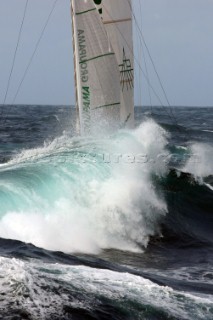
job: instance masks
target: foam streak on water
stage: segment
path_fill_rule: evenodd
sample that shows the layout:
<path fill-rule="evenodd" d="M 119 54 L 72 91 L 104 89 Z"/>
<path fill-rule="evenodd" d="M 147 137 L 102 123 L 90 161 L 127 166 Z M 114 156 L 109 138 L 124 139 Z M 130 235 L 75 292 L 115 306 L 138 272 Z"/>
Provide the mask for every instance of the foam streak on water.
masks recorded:
<path fill-rule="evenodd" d="M 93 269 L 83 266 L 70 266 L 45 264 L 37 261 L 25 262 L 15 259 L 0 258 L 0 267 L 4 274 L 4 278 L 0 278 L 0 288 L 5 290 L 6 285 L 6 297 L 0 307 L 1 314 L 13 314 L 21 312 L 30 315 L 35 319 L 45 320 L 56 314 L 59 317 L 66 319 L 66 304 L 71 309 L 79 309 L 87 311 L 89 313 L 96 309 L 101 308 L 100 301 L 108 301 L 108 308 L 110 304 L 122 312 L 122 306 L 125 306 L 126 313 L 131 315 L 132 319 L 142 319 L 146 314 L 146 310 L 155 310 L 155 314 L 164 319 L 184 319 L 210 320 L 212 315 L 210 311 L 213 305 L 210 295 L 203 295 L 199 297 L 195 295 L 174 290 L 168 287 L 160 286 L 142 277 L 132 275 L 128 273 L 120 273 L 107 270 Z"/>

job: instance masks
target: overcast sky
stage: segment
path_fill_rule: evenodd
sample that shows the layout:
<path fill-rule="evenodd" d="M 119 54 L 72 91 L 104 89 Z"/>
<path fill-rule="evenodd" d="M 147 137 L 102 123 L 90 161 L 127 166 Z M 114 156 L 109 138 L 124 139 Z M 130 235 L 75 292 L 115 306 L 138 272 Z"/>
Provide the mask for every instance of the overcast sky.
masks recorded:
<path fill-rule="evenodd" d="M 138 21 L 142 19 L 143 34 L 169 99 L 172 105 L 213 106 L 213 0 L 139 0 L 132 0 Z M 70 0 L 59 0 L 43 37 L 38 50 L 15 103 L 32 104 L 52 104 L 56 105 L 73 104 L 75 100 L 74 93 L 73 68 L 70 5 Z M 7 103 L 11 103 L 19 83 L 48 15 L 55 0 L 29 0 L 29 4 L 20 45 L 18 52 Z M 0 104 L 4 98 L 6 87 L 24 8 L 25 0 L 0 0 Z M 135 29 L 134 36 L 136 47 L 134 51 L 145 72 L 144 59 L 145 55 L 150 81 L 161 98 L 165 102 L 146 52 L 141 55 L 141 51 L 138 46 L 139 40 Z M 140 75 L 137 73 L 135 89 L 135 104 L 148 105 L 150 101 L 147 83 L 143 77 L 141 81 L 138 80 Z M 151 104 L 159 104 L 152 93 L 151 98 Z M 140 1 L 142 10 L 142 17 L 140 13 L 139 1 Z"/>

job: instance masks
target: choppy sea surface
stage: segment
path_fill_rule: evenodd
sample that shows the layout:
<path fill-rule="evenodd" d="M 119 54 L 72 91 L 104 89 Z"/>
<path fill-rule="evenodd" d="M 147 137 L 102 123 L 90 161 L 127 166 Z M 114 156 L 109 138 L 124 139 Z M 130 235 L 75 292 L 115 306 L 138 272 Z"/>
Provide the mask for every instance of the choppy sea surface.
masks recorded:
<path fill-rule="evenodd" d="M 133 131 L 123 129 L 110 136 L 80 137 L 75 134 L 75 110 L 69 107 L 57 106 L 1 106 L 0 112 L 0 319 L 31 319 L 35 320 L 72 319 L 160 320 L 213 319 L 213 108 L 199 108 L 177 107 L 173 109 L 151 108 L 136 108 L 136 127 Z"/>

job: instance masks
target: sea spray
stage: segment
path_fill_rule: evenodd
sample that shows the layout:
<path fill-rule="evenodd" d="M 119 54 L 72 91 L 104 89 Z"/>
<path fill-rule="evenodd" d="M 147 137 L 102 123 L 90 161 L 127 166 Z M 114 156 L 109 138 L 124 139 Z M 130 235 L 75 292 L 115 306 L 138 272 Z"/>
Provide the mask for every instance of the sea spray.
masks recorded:
<path fill-rule="evenodd" d="M 211 144 L 203 143 L 194 143 L 190 145 L 190 156 L 188 160 L 183 169 L 183 171 L 188 172 L 192 174 L 196 177 L 203 178 L 212 175 L 213 171 L 213 160 L 212 162 L 213 156 L 213 147 Z"/>
<path fill-rule="evenodd" d="M 159 222 L 166 213 L 166 204 L 158 193 L 152 180 L 153 175 L 164 175 L 166 171 L 166 164 L 158 158 L 159 154 L 166 154 L 167 133 L 152 120 L 148 120 L 132 131 L 121 130 L 113 136 L 100 139 L 88 138 L 72 138 L 64 136 L 41 148 L 26 150 L 4 165 L 0 169 L 1 182 L 0 187 L 1 214 L 0 227 L 0 236 L 5 238 L 16 239 L 49 249 L 70 252 L 97 253 L 103 248 L 111 248 L 138 251 L 147 245 L 150 236 L 160 232 L 159 227 Z"/>

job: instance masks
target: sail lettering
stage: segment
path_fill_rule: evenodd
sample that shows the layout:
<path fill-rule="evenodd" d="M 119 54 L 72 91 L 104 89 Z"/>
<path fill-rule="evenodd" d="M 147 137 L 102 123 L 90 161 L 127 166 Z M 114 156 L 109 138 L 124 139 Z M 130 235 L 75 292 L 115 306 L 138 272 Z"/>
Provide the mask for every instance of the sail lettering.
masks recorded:
<path fill-rule="evenodd" d="M 83 108 L 85 111 L 89 111 L 88 110 L 90 106 L 90 91 L 89 87 L 83 86 L 82 88 L 83 104 Z"/>
<path fill-rule="evenodd" d="M 85 31 L 81 29 L 78 29 L 78 38 L 79 56 L 79 60 L 80 74 L 82 86 L 81 92 L 82 98 L 82 106 L 84 114 L 83 117 L 85 131 L 89 132 L 90 124 L 90 99 L 91 101 L 90 94 L 90 87 L 88 86 L 89 78 L 88 66 L 87 55 L 87 49 L 86 42 Z"/>
<path fill-rule="evenodd" d="M 90 132 L 90 101 L 90 88 L 87 86 L 83 86 L 82 89 L 82 94 L 84 117 L 84 122 L 85 128 L 88 133 Z"/>
<path fill-rule="evenodd" d="M 89 79 L 88 74 L 88 67 L 86 59 L 87 59 L 86 42 L 85 37 L 84 30 L 78 30 L 78 34 L 79 52 L 80 61 L 81 77 L 81 81 L 84 83 L 88 82 Z"/>

